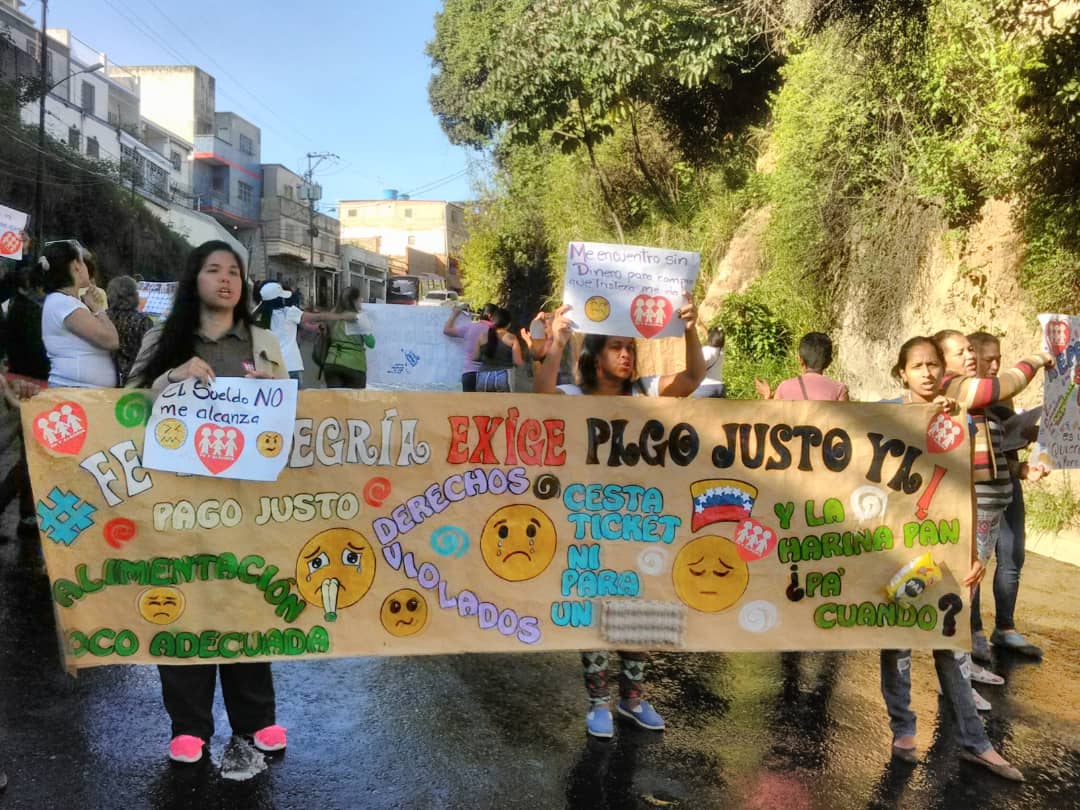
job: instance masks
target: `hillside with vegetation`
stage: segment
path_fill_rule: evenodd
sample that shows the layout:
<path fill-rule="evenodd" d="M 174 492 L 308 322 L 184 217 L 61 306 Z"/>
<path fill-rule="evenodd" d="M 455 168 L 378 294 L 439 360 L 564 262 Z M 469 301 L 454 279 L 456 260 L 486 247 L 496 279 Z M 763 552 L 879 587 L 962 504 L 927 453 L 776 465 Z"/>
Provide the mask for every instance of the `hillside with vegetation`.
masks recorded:
<path fill-rule="evenodd" d="M 1002 332 L 1006 356 L 1033 347 L 1037 312 L 1080 310 L 1080 3 L 1044 0 L 446 0 L 428 50 L 434 66 L 430 102 L 452 142 L 473 146 L 487 167 L 464 258 L 467 297 L 512 303 L 520 320 L 560 295 L 567 242 L 573 239 L 663 246 L 701 252 L 703 317 L 724 324 L 728 338 L 725 377 L 733 396 L 753 396 L 753 376 L 778 379 L 795 371 L 792 342 L 811 328 L 831 332 L 839 341 L 838 373 L 866 400 L 889 392 L 886 371 L 904 337 L 948 326 Z"/>

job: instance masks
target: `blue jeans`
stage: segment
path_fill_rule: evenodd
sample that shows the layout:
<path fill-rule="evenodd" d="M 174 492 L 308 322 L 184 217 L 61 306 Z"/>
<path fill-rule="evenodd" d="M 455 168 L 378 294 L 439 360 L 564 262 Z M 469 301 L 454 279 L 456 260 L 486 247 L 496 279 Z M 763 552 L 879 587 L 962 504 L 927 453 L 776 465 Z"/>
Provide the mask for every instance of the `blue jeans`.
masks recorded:
<path fill-rule="evenodd" d="M 1000 522 L 995 548 L 997 560 L 993 583 L 993 590 L 995 602 L 995 627 L 999 630 L 1015 629 L 1014 611 L 1018 595 L 1020 574 L 1025 558 L 1026 536 L 1025 525 L 1026 515 L 1021 484 L 1018 479 L 1013 477 L 1013 497 Z M 983 630 L 980 606 L 980 587 L 976 588 L 971 601 L 971 628 L 974 633 Z"/>
<path fill-rule="evenodd" d="M 957 742 L 972 753 L 981 754 L 993 747 L 976 710 L 969 679 L 962 670 L 957 656 L 962 654 L 947 650 L 933 650 L 934 662 L 945 699 L 951 706 L 955 724 Z M 894 739 L 904 736 L 913 736 L 916 731 L 916 716 L 910 707 L 911 679 L 911 650 L 880 650 L 881 689 L 889 716 Z"/>

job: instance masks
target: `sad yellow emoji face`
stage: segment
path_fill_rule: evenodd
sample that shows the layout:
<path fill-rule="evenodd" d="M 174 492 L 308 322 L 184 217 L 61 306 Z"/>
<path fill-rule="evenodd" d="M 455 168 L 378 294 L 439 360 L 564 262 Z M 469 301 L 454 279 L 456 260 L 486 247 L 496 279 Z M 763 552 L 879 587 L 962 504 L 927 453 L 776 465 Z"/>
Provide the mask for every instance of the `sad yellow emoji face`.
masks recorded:
<path fill-rule="evenodd" d="M 557 538 L 555 526 L 546 514 L 532 505 L 521 504 L 503 507 L 490 516 L 483 530 L 480 543 L 482 557 L 489 568 L 496 576 L 509 581 L 521 581 L 534 578 L 544 571 L 554 557 Z"/>
<path fill-rule="evenodd" d="M 383 626 L 391 635 L 398 637 L 410 636 L 420 632 L 426 625 L 428 618 L 428 606 L 423 596 L 415 590 L 404 588 L 393 592 L 384 601 L 380 610 L 380 619 Z"/>
<path fill-rule="evenodd" d="M 586 315 L 591 321 L 598 322 L 606 320 L 610 313 L 610 304 L 608 300 L 601 296 L 592 296 L 586 301 L 584 309 Z"/>
<path fill-rule="evenodd" d="M 284 443 L 282 434 L 271 431 L 264 431 L 258 435 L 256 445 L 259 453 L 263 456 L 269 458 L 276 457 L 281 452 Z"/>
<path fill-rule="evenodd" d="M 685 545 L 676 556 L 672 568 L 673 583 L 678 597 L 691 608 L 704 612 L 719 612 L 735 604 L 743 595 L 749 580 L 748 567 L 732 541 L 718 536 L 706 535 L 695 539 Z"/>
<path fill-rule="evenodd" d="M 184 595 L 179 589 L 167 586 L 146 588 L 139 594 L 137 605 L 140 615 L 149 622 L 160 625 L 170 624 L 178 619 L 183 612 L 186 604 Z"/>
<path fill-rule="evenodd" d="M 334 621 L 337 617 L 337 610 L 355 604 L 368 592 L 375 575 L 375 555 L 368 540 L 359 532 L 343 528 L 335 528 L 320 533 L 309 540 L 301 550 L 297 558 L 296 581 L 298 591 L 309 604 L 322 607 L 326 621 Z"/>

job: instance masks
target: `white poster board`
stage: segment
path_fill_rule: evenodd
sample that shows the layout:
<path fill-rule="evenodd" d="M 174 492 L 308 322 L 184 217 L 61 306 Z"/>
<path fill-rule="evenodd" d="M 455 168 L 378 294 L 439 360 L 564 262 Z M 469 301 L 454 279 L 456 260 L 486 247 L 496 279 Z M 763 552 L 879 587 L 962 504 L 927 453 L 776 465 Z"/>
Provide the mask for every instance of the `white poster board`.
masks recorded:
<path fill-rule="evenodd" d="M 646 338 L 683 336 L 685 330 L 677 312 L 686 303 L 685 296 L 690 295 L 700 270 L 700 254 L 654 247 L 578 242 L 570 242 L 568 248 L 562 303 L 571 305 L 570 317 L 575 323 L 576 331 L 615 336 L 629 336 Z"/>
<path fill-rule="evenodd" d="M 434 307 L 391 304 L 363 304 L 361 315 L 370 319 L 376 347 L 367 350 L 367 383 L 369 388 L 379 390 L 447 390 L 459 391 L 464 357 L 464 340 L 444 336 L 443 328 L 452 310 L 448 307 Z"/>
<path fill-rule="evenodd" d="M 143 468 L 212 477 L 259 481 L 275 481 L 288 460 L 293 434 L 298 386 L 294 379 L 274 380 L 217 377 L 211 387 L 192 379 L 170 385 L 157 396 L 144 438 Z"/>
<path fill-rule="evenodd" d="M 137 283 L 137 290 L 139 301 L 138 310 L 148 315 L 167 316 L 171 309 L 173 300 L 178 286 L 178 282 L 152 282 L 142 281 Z"/>
<path fill-rule="evenodd" d="M 1044 350 L 1055 355 L 1054 366 L 1045 372 L 1043 417 L 1040 423 L 1039 444 L 1053 461 L 1053 466 L 1059 469 L 1080 468 L 1080 316 L 1053 314 L 1040 314 L 1039 319 L 1044 341 Z"/>
<path fill-rule="evenodd" d="M 5 206 L 0 205 L 0 257 L 17 261 L 22 259 L 23 255 L 24 237 L 25 230 L 28 219 L 28 214 Z"/>

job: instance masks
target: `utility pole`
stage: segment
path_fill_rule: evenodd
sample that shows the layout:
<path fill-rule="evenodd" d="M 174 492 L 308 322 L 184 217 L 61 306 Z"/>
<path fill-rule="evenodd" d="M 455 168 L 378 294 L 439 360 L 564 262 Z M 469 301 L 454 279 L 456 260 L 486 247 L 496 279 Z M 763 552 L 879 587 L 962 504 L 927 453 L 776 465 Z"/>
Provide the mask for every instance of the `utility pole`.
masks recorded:
<path fill-rule="evenodd" d="M 304 177 L 307 186 L 306 193 L 309 205 L 309 262 L 312 273 L 312 305 L 317 305 L 317 273 L 314 258 L 314 239 L 318 232 L 314 225 L 315 203 L 321 196 L 321 190 L 316 187 L 313 181 L 314 171 L 325 159 L 341 159 L 336 154 L 325 152 L 307 152 L 308 169 Z"/>
<path fill-rule="evenodd" d="M 48 0 L 42 0 L 40 52 L 39 54 L 40 66 L 39 78 L 40 82 L 38 141 L 35 181 L 35 196 L 34 219 L 35 249 L 38 256 L 42 254 L 44 239 L 43 221 L 44 217 L 43 180 L 44 170 L 46 97 L 48 93 L 48 78 L 47 63 L 48 51 L 47 28 L 47 14 Z"/>

